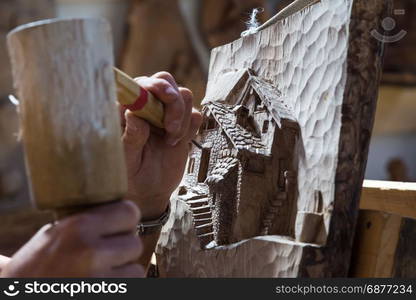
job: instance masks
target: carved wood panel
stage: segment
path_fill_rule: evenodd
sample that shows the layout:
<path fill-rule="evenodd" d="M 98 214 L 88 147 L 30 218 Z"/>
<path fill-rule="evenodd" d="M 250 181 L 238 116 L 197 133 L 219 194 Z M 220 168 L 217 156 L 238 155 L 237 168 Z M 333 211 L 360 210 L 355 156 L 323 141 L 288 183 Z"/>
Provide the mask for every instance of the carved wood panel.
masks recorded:
<path fill-rule="evenodd" d="M 343 276 L 347 275 L 360 193 L 376 104 L 378 85 L 381 72 L 382 44 L 371 36 L 370 31 L 378 27 L 388 8 L 387 1 L 322 0 L 318 3 L 295 14 L 259 32 L 213 50 L 207 92 L 203 102 L 205 119 L 213 115 L 218 126 L 205 133 L 202 129 L 199 139 L 215 154 L 210 159 L 211 168 L 204 184 L 195 182 L 191 176 L 185 176 L 180 195 L 172 198 L 173 214 L 162 234 L 157 250 L 162 276 L 214 277 L 219 276 L 274 277 L 306 277 Z M 292 148 L 297 134 L 289 132 L 278 140 L 273 134 L 265 138 L 256 129 L 262 122 L 253 121 L 260 110 L 250 108 L 250 95 L 256 93 L 261 98 L 272 118 L 266 113 L 270 126 L 279 132 L 291 120 L 299 129 L 299 143 L 296 152 Z M 193 206 L 199 196 L 203 196 L 205 209 L 211 209 L 214 228 L 211 241 L 203 249 L 195 231 L 195 214 Z M 244 177 L 244 162 L 253 152 L 258 160 L 262 155 L 273 172 L 263 177 Z M 266 195 L 286 203 L 276 220 L 260 212 L 278 212 Z M 297 159 L 267 151 L 276 139 L 278 152 L 295 152 Z M 291 196 L 283 190 L 295 184 L 295 207 L 291 206 Z M 227 202 L 219 205 L 216 199 L 219 193 L 226 194 Z M 228 194 L 233 186 L 237 186 L 237 198 Z M 263 92 L 259 93 L 252 82 L 258 82 Z M 277 220 L 284 220 L 281 225 L 274 229 Z M 276 232 L 264 230 L 269 224 Z M 229 181 L 236 173 L 237 181 Z M 283 189 L 273 192 L 274 186 Z M 224 150 L 226 161 L 221 160 Z M 241 135 L 242 145 L 237 143 Z M 227 232 L 219 236 L 221 230 Z"/>

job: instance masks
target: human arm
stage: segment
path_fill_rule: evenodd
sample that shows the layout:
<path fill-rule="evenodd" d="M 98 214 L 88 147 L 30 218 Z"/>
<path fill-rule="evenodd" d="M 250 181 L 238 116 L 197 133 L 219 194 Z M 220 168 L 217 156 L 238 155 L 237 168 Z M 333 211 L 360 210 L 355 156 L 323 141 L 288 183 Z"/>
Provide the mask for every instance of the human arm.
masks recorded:
<path fill-rule="evenodd" d="M 136 225 L 141 215 L 135 204 L 129 201 L 122 201 L 116 203 L 106 204 L 60 220 L 53 224 L 46 225 L 8 261 L 4 259 L 5 264 L 0 277 L 136 277 L 144 277 L 144 269 L 136 262 L 142 251 L 142 243 L 135 233 Z"/>
<path fill-rule="evenodd" d="M 151 92 L 164 103 L 166 114 L 164 121 L 166 132 L 162 132 L 153 128 L 145 121 L 135 116 L 132 112 L 121 109 L 123 134 L 122 139 L 124 144 L 128 176 L 128 198 L 135 202 L 142 212 L 142 219 L 145 221 L 157 219 L 165 212 L 171 195 L 180 183 L 184 170 L 191 142 L 195 135 L 202 121 L 202 115 L 193 108 L 193 95 L 188 89 L 178 87 L 172 76 L 165 72 L 160 72 L 151 77 L 141 77 L 136 80 L 142 87 Z M 144 250 L 140 262 L 143 266 L 147 267 L 159 237 L 160 231 L 152 234 L 142 236 Z"/>

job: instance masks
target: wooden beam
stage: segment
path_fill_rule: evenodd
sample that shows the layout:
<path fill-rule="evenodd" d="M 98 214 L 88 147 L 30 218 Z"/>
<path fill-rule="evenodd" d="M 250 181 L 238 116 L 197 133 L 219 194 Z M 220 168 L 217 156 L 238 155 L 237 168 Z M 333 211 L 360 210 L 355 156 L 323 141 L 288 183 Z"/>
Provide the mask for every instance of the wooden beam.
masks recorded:
<path fill-rule="evenodd" d="M 361 210 L 358 220 L 353 252 L 350 275 L 352 277 L 365 277 L 388 278 L 392 277 L 409 278 L 414 278 L 416 275 L 415 253 L 416 249 L 416 220 L 395 215 L 379 211 Z"/>
<path fill-rule="evenodd" d="M 402 221 L 400 233 L 395 256 L 395 262 L 393 272 L 393 277 L 408 278 L 416 278 L 416 261 L 415 257 L 416 249 L 416 219 L 403 218 Z"/>
<path fill-rule="evenodd" d="M 360 202 L 360 209 L 380 211 L 387 213 L 399 215 L 405 217 L 416 218 L 416 183 L 411 183 L 387 181 L 364 180 L 363 189 Z"/>
<path fill-rule="evenodd" d="M 361 211 L 357 224 L 356 235 L 351 266 L 351 277 L 391 277 L 394 263 L 394 257 L 399 237 L 399 233 L 402 220 L 400 216 L 386 214 L 378 211 Z"/>

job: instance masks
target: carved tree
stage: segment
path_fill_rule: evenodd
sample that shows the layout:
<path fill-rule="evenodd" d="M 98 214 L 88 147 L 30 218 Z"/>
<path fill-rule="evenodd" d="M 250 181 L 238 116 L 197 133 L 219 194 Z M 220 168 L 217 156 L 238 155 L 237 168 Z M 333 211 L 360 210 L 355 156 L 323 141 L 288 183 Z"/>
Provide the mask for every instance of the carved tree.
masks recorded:
<path fill-rule="evenodd" d="M 177 194 L 172 199 L 172 216 L 164 228 L 157 249 L 158 262 L 161 276 L 172 277 L 296 277 L 345 276 L 348 271 L 359 200 L 374 116 L 382 63 L 383 44 L 371 36 L 370 31 L 379 28 L 381 20 L 388 10 L 388 1 L 368 0 L 322 0 L 258 32 L 212 51 L 208 86 L 204 102 L 204 120 L 199 137 L 203 150 L 193 148 L 188 163 L 188 171 Z"/>

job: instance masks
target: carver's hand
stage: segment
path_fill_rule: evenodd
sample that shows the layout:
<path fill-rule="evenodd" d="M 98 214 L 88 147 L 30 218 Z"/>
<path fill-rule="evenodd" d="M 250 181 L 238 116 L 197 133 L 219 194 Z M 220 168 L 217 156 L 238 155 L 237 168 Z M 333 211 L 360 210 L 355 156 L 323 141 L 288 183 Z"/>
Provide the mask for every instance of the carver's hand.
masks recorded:
<path fill-rule="evenodd" d="M 136 205 L 129 201 L 123 201 L 118 203 L 107 204 L 63 219 L 54 224 L 46 225 L 6 263 L 0 277 L 144 277 L 144 268 L 136 263 L 142 251 L 142 245 L 139 238 L 134 234 L 140 215 Z"/>
<path fill-rule="evenodd" d="M 202 120 L 201 114 L 193 109 L 193 96 L 190 90 L 178 87 L 172 75 L 166 72 L 161 72 L 149 77 L 140 77 L 135 80 L 144 88 L 152 93 L 164 103 L 165 111 L 164 123 L 166 130 L 166 134 L 154 133 L 147 122 L 137 117 L 130 112 L 122 110 L 123 141 L 125 150 L 129 183 L 128 198 L 137 203 L 141 211 L 143 220 L 157 218 L 165 211 L 171 194 L 177 187 L 182 177 L 191 141 L 195 136 Z"/>

